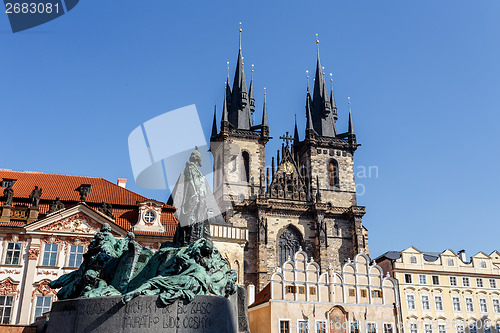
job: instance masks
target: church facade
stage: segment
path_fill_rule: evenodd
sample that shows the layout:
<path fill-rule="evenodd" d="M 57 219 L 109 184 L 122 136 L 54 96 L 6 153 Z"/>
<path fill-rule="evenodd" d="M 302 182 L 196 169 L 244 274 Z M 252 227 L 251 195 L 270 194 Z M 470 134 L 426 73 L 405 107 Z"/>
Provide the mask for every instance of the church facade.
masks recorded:
<path fill-rule="evenodd" d="M 358 146 L 351 116 L 349 111 L 349 130 L 345 134 L 336 131 L 337 109 L 332 89 L 329 94 L 320 62 L 318 45 L 317 63 L 313 91 L 307 85 L 305 106 L 307 123 L 304 139 L 300 140 L 299 132 L 295 124 L 294 136 L 284 135 L 282 147 L 271 159 L 271 165 L 266 164 L 266 145 L 270 139 L 265 94 L 261 123 L 254 124 L 255 103 L 253 77 L 247 87 L 240 41 L 234 80 L 231 88 L 228 74 L 220 126 L 215 113 L 210 142 L 210 150 L 213 156 L 214 166 L 213 190 L 226 222 L 233 227 L 248 229 L 248 242 L 244 248 L 244 284 L 254 284 L 259 292 L 270 282 L 272 274 L 300 249 L 316 261 L 323 272 L 332 264 L 334 270 L 340 271 L 344 263 L 361 252 L 368 254 L 368 242 L 367 231 L 361 222 L 366 208 L 357 205 L 353 156 Z"/>

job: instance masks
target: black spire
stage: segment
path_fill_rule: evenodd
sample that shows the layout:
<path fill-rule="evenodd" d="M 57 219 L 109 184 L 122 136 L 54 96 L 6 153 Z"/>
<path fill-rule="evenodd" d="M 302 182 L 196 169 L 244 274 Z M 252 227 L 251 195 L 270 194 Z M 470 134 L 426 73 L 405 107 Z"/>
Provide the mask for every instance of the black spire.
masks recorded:
<path fill-rule="evenodd" d="M 241 34 L 242 28 L 239 29 L 240 37 L 240 45 L 238 55 L 236 68 L 231 96 L 231 103 L 228 115 L 229 122 L 236 128 L 249 130 L 251 127 L 249 99 L 244 69 L 243 59 L 241 47 Z"/>
<path fill-rule="evenodd" d="M 226 100 L 228 108 L 230 107 L 231 103 L 231 91 L 229 73 L 229 60 L 227 63 L 227 77 L 225 89 Z"/>
<path fill-rule="evenodd" d="M 214 112 L 213 121 L 211 137 L 213 138 L 214 137 L 217 135 L 217 131 L 216 114 L 216 106 L 214 103 Z"/>
<path fill-rule="evenodd" d="M 253 79 L 253 74 L 254 70 L 253 69 L 254 65 L 252 63 L 251 77 L 251 81 L 249 91 L 249 102 L 250 114 L 250 118 L 251 126 L 254 126 L 254 122 L 255 102 L 254 96 Z"/>
<path fill-rule="evenodd" d="M 331 84 L 330 99 L 331 106 L 334 122 L 334 127 L 336 122 L 338 118 L 337 112 L 337 109 L 333 92 L 333 82 L 332 73 L 330 73 L 330 86 Z M 336 131 L 336 128 L 335 129 Z"/>
<path fill-rule="evenodd" d="M 349 118 L 348 131 L 348 135 L 355 135 L 353 123 L 351 112 L 350 97 L 348 98 L 349 100 L 348 104 L 349 106 Z"/>
<path fill-rule="evenodd" d="M 299 143 L 300 139 L 299 141 L 299 138 L 297 123 L 297 119 L 295 114 L 295 118 L 294 135 L 294 143 L 295 145 Z"/>
<path fill-rule="evenodd" d="M 263 112 L 262 119 L 261 132 L 261 136 L 264 137 L 268 137 L 269 135 L 269 129 L 267 112 L 266 101 L 266 93 L 264 90 L 264 95 Z"/>
<path fill-rule="evenodd" d="M 321 136 L 332 137 L 336 137 L 336 131 L 334 125 L 334 118 L 332 110 L 332 106 L 329 100 L 324 75 L 323 69 L 321 66 L 319 54 L 319 40 L 316 38 L 317 50 L 317 65 L 314 86 L 314 92 L 312 104 L 312 115 L 314 130 Z"/>

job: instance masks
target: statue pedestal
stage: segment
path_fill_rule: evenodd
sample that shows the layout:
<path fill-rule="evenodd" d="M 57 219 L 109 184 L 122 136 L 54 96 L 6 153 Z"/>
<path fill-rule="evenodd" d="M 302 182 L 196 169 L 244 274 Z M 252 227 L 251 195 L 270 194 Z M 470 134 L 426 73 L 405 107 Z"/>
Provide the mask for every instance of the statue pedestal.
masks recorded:
<path fill-rule="evenodd" d="M 33 222 L 37 220 L 38 218 L 39 212 L 39 208 L 37 207 L 30 207 L 29 210 L 27 222 L 28 224 Z"/>
<path fill-rule="evenodd" d="M 84 298 L 58 301 L 53 303 L 46 332 L 51 333 L 71 332 L 75 333 L 84 332 L 126 333 L 155 332 L 179 332 L 188 333 L 193 332 L 235 333 L 239 332 L 238 325 L 238 297 L 231 297 L 232 300 L 217 296 L 196 296 L 190 303 L 186 304 L 180 300 L 167 307 L 159 307 L 157 302 L 158 296 L 140 296 L 123 305 L 120 296 L 92 298 Z"/>
<path fill-rule="evenodd" d="M 2 213 L 0 217 L 0 223 L 8 223 L 10 222 L 11 214 L 11 206 L 3 206 L 2 209 Z"/>

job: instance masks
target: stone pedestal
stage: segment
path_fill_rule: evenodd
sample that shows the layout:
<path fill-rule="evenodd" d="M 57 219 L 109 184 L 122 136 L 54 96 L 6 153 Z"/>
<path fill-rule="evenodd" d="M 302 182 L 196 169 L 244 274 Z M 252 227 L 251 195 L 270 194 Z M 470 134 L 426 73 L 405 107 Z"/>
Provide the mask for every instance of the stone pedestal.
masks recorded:
<path fill-rule="evenodd" d="M 197 296 L 188 304 L 182 301 L 178 301 L 168 307 L 159 307 L 157 302 L 158 296 L 139 296 L 126 304 L 122 304 L 120 296 L 109 297 L 65 300 L 54 302 L 51 310 L 46 332 L 50 333 L 73 332 L 71 333 L 90 332 L 122 333 L 161 332 L 238 333 L 238 314 L 242 311 L 238 307 L 237 297 L 232 297 L 232 300 L 216 296 Z"/>
<path fill-rule="evenodd" d="M 11 206 L 3 206 L 2 209 L 2 213 L 0 217 L 0 223 L 6 223 L 10 222 L 11 212 Z"/>
<path fill-rule="evenodd" d="M 39 212 L 39 208 L 37 207 L 30 207 L 29 209 L 27 222 L 28 224 L 33 222 L 37 220 L 38 218 Z"/>

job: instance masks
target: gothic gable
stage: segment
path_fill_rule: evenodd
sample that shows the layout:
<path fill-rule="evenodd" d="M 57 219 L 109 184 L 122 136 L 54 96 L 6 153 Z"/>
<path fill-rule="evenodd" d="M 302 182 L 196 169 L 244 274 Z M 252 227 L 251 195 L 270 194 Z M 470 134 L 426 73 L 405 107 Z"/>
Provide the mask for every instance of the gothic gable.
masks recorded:
<path fill-rule="evenodd" d="M 298 200 L 304 201 L 308 199 L 306 195 L 307 191 L 306 184 L 304 179 L 300 173 L 296 163 L 287 145 L 283 150 L 283 159 L 277 161 L 277 168 L 273 175 L 270 187 L 270 198 L 276 198 Z"/>

